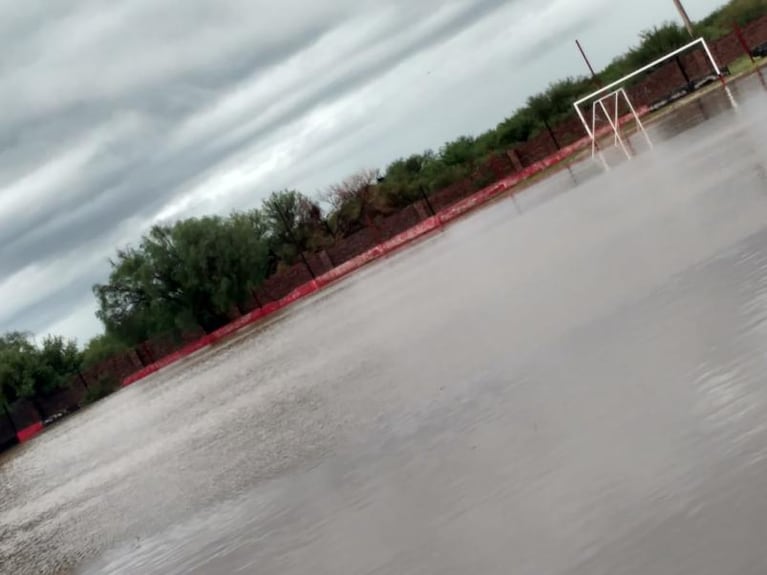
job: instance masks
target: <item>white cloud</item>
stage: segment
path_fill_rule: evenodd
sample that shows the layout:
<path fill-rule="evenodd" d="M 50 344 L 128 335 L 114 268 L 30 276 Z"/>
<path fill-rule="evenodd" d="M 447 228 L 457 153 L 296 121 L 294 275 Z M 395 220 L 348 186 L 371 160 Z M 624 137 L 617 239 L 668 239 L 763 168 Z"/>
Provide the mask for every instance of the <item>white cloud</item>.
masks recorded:
<path fill-rule="evenodd" d="M 75 339 L 82 347 L 96 334 L 103 330 L 103 326 L 96 316 L 97 304 L 95 298 L 88 296 L 68 307 L 65 313 L 41 331 L 35 334 L 38 340 L 49 335 L 55 335 L 66 334 L 66 337 Z"/>
<path fill-rule="evenodd" d="M 56 293 L 74 282 L 81 276 L 83 271 L 101 264 L 104 259 L 105 253 L 92 253 L 88 255 L 82 254 L 73 254 L 46 265 L 32 264 L 20 270 L 0 283 L 0 323 L 12 316 L 20 309 L 25 309 L 37 304 L 44 305 L 56 297 Z"/>
<path fill-rule="evenodd" d="M 382 167 L 395 158 L 432 147 L 464 133 L 480 133 L 510 114 L 528 95 L 561 76 L 584 72 L 571 35 L 580 34 L 599 66 L 633 42 L 639 29 L 675 15 L 669 0 L 617 4 L 606 0 L 451 0 L 330 0 L 326 2 L 246 0 L 130 0 L 112 4 L 94 0 L 71 0 L 66 4 L 41 2 L 7 3 L 0 8 L 0 38 L 11 44 L 0 52 L 0 183 L 0 233 L 13 234 L 0 249 L 0 267 L 6 274 L 0 286 L 0 329 L 49 326 L 82 337 L 95 326 L 88 301 L 90 284 L 105 279 L 107 257 L 120 245 L 136 241 L 152 222 L 253 206 L 272 189 L 296 186 L 309 194 L 361 167 Z M 691 9 L 699 17 L 719 2 L 702 0 Z M 575 31 L 587 19 L 593 25 Z"/>

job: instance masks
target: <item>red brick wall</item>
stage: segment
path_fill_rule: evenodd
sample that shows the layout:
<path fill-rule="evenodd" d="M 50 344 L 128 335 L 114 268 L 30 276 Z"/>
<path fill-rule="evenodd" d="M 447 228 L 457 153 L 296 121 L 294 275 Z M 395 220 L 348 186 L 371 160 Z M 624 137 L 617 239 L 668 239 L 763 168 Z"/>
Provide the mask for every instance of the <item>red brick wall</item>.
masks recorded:
<path fill-rule="evenodd" d="M 730 34 L 710 44 L 710 48 L 719 66 L 725 66 L 746 54 L 735 34 Z"/>
<path fill-rule="evenodd" d="M 130 350 L 120 354 L 116 355 L 95 366 L 83 371 L 82 374 L 88 386 L 94 386 L 98 385 L 103 377 L 109 377 L 113 376 L 119 379 L 126 377 L 137 371 L 152 362 L 147 360 L 143 363 L 136 350 Z"/>
<path fill-rule="evenodd" d="M 476 189 L 472 182 L 465 180 L 453 184 L 450 186 L 435 193 L 430 196 L 430 201 L 436 211 L 439 211 L 471 195 Z"/>
<path fill-rule="evenodd" d="M 767 42 L 767 14 L 759 19 L 754 21 L 743 27 L 743 33 L 747 43 L 751 49 L 763 43 Z"/>
<path fill-rule="evenodd" d="M 315 276 L 319 276 L 325 274 L 333 268 L 333 263 L 327 255 L 327 252 L 324 251 L 319 253 L 306 253 L 305 257 Z"/>
<path fill-rule="evenodd" d="M 42 419 L 36 408 L 34 406 L 29 400 L 18 400 L 9 407 L 10 416 L 17 430 L 22 430 L 36 424 L 40 423 Z"/>
<path fill-rule="evenodd" d="M 85 399 L 87 391 L 81 380 L 76 376 L 71 382 L 70 387 L 57 391 L 46 397 L 42 397 L 38 399 L 38 403 L 42 412 L 41 415 L 44 419 L 50 417 L 68 412 L 76 409 L 80 407 Z"/>
<path fill-rule="evenodd" d="M 522 146 L 517 149 L 520 158 L 525 166 L 529 165 L 556 152 L 559 148 L 547 130 L 545 128 Z"/>
<path fill-rule="evenodd" d="M 735 33 L 733 32 L 711 43 L 711 49 L 717 61 L 720 65 L 727 65 L 746 54 Z M 767 15 L 750 23 L 742 28 L 743 35 L 750 50 L 757 46 L 767 42 Z"/>
<path fill-rule="evenodd" d="M 10 418 L 4 411 L 0 410 L 0 451 L 16 443 L 16 431 Z"/>
<path fill-rule="evenodd" d="M 514 163 L 507 153 L 496 153 L 481 167 L 481 172 L 492 174 L 495 180 L 499 180 L 517 171 L 517 169 Z"/>
<path fill-rule="evenodd" d="M 666 98 L 676 91 L 685 87 L 687 83 L 677 61 L 669 61 L 654 72 L 649 73 L 640 83 L 628 88 L 627 93 L 635 106 L 650 106 Z M 691 79 L 695 74 L 692 68 L 688 71 L 687 63 L 681 62 Z"/>
<path fill-rule="evenodd" d="M 313 279 L 311 274 L 302 261 L 287 269 L 281 271 L 267 279 L 255 292 L 256 296 L 260 302 L 265 303 L 278 300 L 288 295 L 298 287 L 309 282 Z"/>
<path fill-rule="evenodd" d="M 365 228 L 338 242 L 334 245 L 326 250 L 332 261 L 338 266 L 354 257 L 363 253 L 380 243 L 380 236 L 378 231 L 371 228 Z"/>
<path fill-rule="evenodd" d="M 561 146 L 566 146 L 580 140 L 585 135 L 583 126 L 579 118 L 574 113 L 571 117 L 559 123 L 553 128 L 554 134 Z"/>
<path fill-rule="evenodd" d="M 411 205 L 402 210 L 383 219 L 377 224 L 383 238 L 388 239 L 397 235 L 418 224 L 422 220 L 415 206 Z"/>
<path fill-rule="evenodd" d="M 134 362 L 134 359 L 138 359 L 142 366 L 150 364 L 178 350 L 186 344 L 197 340 L 201 337 L 205 335 L 205 331 L 200 327 L 189 330 L 181 335 L 175 332 L 170 332 L 158 335 L 140 345 L 135 348 L 135 357 L 129 353 L 121 358 L 123 362 L 129 364 Z"/>

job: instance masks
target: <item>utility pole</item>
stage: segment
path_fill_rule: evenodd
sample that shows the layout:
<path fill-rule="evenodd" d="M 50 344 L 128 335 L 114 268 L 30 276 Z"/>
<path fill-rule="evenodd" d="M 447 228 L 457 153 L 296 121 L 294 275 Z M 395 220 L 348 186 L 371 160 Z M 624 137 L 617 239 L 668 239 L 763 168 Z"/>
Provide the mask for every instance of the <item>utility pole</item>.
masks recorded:
<path fill-rule="evenodd" d="M 577 38 L 575 42 L 593 78 L 597 84 L 601 86 L 601 83 L 589 59 L 586 54 L 585 50 L 584 50 L 580 41 Z"/>
<path fill-rule="evenodd" d="M 682 0 L 673 0 L 679 14 L 690 36 L 694 38 L 695 35 L 692 22 L 685 8 L 682 3 Z"/>
<path fill-rule="evenodd" d="M 753 64 L 755 63 L 755 59 L 750 48 L 741 28 L 737 21 L 733 21 L 733 28 L 740 44 L 744 51 L 748 56 Z"/>
<path fill-rule="evenodd" d="M 430 201 L 427 193 L 425 189 L 423 184 L 419 184 L 419 190 L 422 197 L 432 216 L 437 215 Z"/>

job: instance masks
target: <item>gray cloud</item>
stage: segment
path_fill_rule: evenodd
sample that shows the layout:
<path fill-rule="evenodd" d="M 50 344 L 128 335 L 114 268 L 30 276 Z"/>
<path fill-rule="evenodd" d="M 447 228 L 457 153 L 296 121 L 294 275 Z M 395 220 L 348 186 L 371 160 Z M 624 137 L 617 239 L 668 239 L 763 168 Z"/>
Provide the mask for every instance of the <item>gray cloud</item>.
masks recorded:
<path fill-rule="evenodd" d="M 486 0 L 474 6 L 464 6 L 443 24 L 423 36 L 409 38 L 393 50 L 380 53 L 365 67 L 353 68 L 314 87 L 308 87 L 293 104 L 254 129 L 243 131 L 216 146 L 204 145 L 188 146 L 165 156 L 161 165 L 154 166 L 148 177 L 138 173 L 142 164 L 149 163 L 161 144 L 156 127 L 151 134 L 140 132 L 142 150 L 138 151 L 121 142 L 107 141 L 80 176 L 72 182 L 73 191 L 65 195 L 51 198 L 43 206 L 25 213 L 14 213 L 0 232 L 3 260 L 0 272 L 7 273 L 31 258 L 36 260 L 45 256 L 52 236 L 62 235 L 65 227 L 74 231 L 56 245 L 60 249 L 71 248 L 109 229 L 111 215 L 148 213 L 192 177 L 188 165 L 214 165 L 247 142 L 264 137 L 280 126 L 295 120 L 322 103 L 348 93 L 407 57 L 413 57 L 421 49 L 441 40 L 484 16 L 502 4 L 502 0 Z M 168 86 L 171 98 L 150 94 L 139 100 L 135 94 L 130 94 L 121 108 L 141 108 L 144 119 L 151 119 L 163 125 L 172 125 L 174 119 L 182 119 L 201 107 L 206 99 L 194 98 L 194 103 L 183 97 L 184 87 L 227 84 L 236 81 L 244 71 L 256 70 L 256 74 L 316 42 L 321 34 L 313 30 L 301 39 L 262 51 L 256 57 L 227 69 L 225 73 L 215 70 L 207 75 L 194 71 Z M 52 136 L 61 136 L 85 125 L 93 125 L 107 120 L 109 109 L 85 110 L 81 105 L 62 109 L 65 119 L 51 127 Z M 388 28 L 369 40 L 375 44 L 389 35 L 398 36 L 396 31 Z"/>
<path fill-rule="evenodd" d="M 118 246 L 135 241 L 155 221 L 254 206 L 272 189 L 297 186 L 310 193 L 360 166 L 382 166 L 396 157 L 435 146 L 462 133 L 477 133 L 499 122 L 530 94 L 555 78 L 583 71 L 570 45 L 575 34 L 587 33 L 598 58 L 631 44 L 638 27 L 669 16 L 666 0 L 651 0 L 635 20 L 627 23 L 610 0 L 451 0 L 333 0 L 328 2 L 235 0 L 127 0 L 118 4 L 95 0 L 37 1 L 0 6 L 0 199 L 0 329 L 23 328 L 43 333 L 53 328 L 82 339 L 94 333 L 90 285 L 107 277 L 107 258 Z"/>

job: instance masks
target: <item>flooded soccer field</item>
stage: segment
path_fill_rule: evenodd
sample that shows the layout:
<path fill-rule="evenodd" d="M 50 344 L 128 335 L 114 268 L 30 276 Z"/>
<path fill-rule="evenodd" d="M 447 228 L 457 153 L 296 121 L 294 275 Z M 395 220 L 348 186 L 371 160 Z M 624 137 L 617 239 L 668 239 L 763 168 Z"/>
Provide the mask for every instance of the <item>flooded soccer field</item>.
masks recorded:
<path fill-rule="evenodd" d="M 605 151 L 610 170 L 593 161 L 582 162 L 462 220 L 401 253 L 373 265 L 268 322 L 132 386 L 51 428 L 35 440 L 0 457 L 0 572 L 16 575 L 45 573 L 116 574 L 507 574 L 763 574 L 767 569 L 767 183 L 767 94 L 756 76 L 733 85 L 736 110 L 720 89 L 650 125 L 652 152 L 634 137 L 637 156 L 625 162 L 615 150 Z"/>

